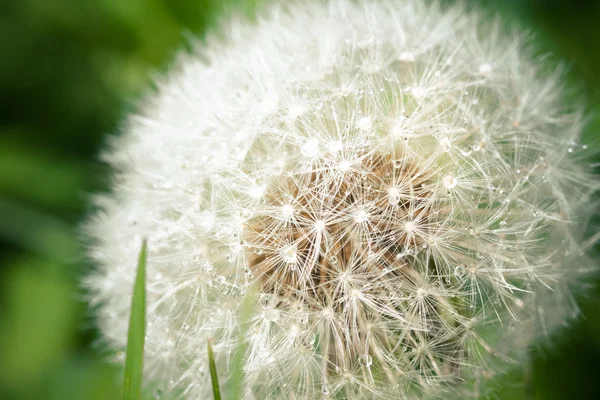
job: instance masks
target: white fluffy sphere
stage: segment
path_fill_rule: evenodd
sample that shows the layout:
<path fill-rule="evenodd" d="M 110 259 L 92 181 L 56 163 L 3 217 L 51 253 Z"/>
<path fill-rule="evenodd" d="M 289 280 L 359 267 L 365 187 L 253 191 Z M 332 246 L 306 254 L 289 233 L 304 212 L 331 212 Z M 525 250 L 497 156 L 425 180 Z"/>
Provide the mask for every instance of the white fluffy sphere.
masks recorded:
<path fill-rule="evenodd" d="M 221 381 L 227 387 L 233 353 L 240 342 L 245 343 L 244 388 L 246 398 L 417 398 L 479 395 L 485 380 L 522 355 L 527 346 L 577 312 L 571 297 L 572 286 L 588 274 L 581 235 L 588 218 L 586 210 L 597 183 L 579 161 L 586 149 L 578 141 L 582 125 L 579 113 L 564 109 L 560 74 L 542 75 L 522 37 L 459 7 L 443 10 L 418 0 L 332 1 L 273 7 L 255 23 L 233 21 L 224 30 L 226 40 L 209 40 L 199 51 L 184 58 L 128 123 L 105 156 L 116 172 L 112 193 L 98 197 L 99 213 L 87 223 L 92 255 L 99 268 L 86 279 L 102 333 L 113 349 L 125 348 L 129 308 L 140 238 L 148 237 L 146 381 L 156 384 L 163 398 L 203 398 L 211 391 L 205 342 L 213 339 Z M 244 327 L 240 309 L 249 287 L 257 287 L 256 304 Z"/>

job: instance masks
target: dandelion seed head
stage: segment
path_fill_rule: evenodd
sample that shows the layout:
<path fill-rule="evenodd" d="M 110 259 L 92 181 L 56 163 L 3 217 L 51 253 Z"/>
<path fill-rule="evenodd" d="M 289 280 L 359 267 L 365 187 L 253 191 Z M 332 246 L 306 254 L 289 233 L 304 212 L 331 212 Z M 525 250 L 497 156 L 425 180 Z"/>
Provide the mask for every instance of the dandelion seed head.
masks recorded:
<path fill-rule="evenodd" d="M 224 27 L 223 38 L 212 38 L 183 59 L 115 139 L 104 157 L 115 169 L 112 193 L 97 197 L 98 213 L 86 224 L 92 258 L 99 267 L 85 280 L 102 334 L 111 348 L 123 352 L 126 340 L 130 298 L 141 237 L 148 237 L 147 294 L 148 323 L 143 378 L 174 398 L 202 398 L 210 395 L 205 341 L 212 339 L 222 388 L 227 393 L 234 350 L 243 343 L 244 398 L 472 398 L 484 394 L 491 377 L 524 354 L 523 350 L 576 314 L 572 291 L 593 271 L 581 233 L 589 220 L 590 202 L 599 184 L 581 161 L 588 148 L 577 141 L 583 125 L 580 114 L 562 108 L 561 74 L 542 75 L 523 37 L 460 7 L 444 8 L 416 0 L 332 1 L 269 7 L 255 22 L 234 20 Z M 243 315 L 248 296 L 256 302 L 249 316 Z"/>

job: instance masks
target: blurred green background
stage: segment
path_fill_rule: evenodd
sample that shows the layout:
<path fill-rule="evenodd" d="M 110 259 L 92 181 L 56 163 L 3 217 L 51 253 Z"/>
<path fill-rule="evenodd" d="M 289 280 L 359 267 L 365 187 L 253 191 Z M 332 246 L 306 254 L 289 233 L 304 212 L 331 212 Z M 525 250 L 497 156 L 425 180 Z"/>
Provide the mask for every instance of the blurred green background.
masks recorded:
<path fill-rule="evenodd" d="M 257 6 L 256 1 L 232 0 L 4 0 L 0 6 L 0 399 L 117 399 L 121 372 L 103 361 L 101 349 L 93 345 L 98 337 L 77 282 L 90 266 L 85 259 L 77 226 L 89 210 L 88 195 L 107 186 L 109 173 L 96 159 L 107 135 L 118 133 L 121 123 L 154 75 L 167 68 L 175 52 L 189 46 L 189 38 L 207 31 L 220 15 Z M 600 1 L 508 0 L 487 3 L 482 0 L 476 3 L 537 34 L 536 50 L 553 53 L 549 66 L 566 59 L 570 68 L 569 79 L 589 107 L 592 120 L 585 134 L 591 146 L 600 138 Z M 497 399 L 588 399 L 597 398 L 600 370 L 600 290 L 596 289 L 581 301 L 584 318 L 557 336 L 552 346 L 534 350 L 530 368 L 512 373 L 503 380 Z"/>

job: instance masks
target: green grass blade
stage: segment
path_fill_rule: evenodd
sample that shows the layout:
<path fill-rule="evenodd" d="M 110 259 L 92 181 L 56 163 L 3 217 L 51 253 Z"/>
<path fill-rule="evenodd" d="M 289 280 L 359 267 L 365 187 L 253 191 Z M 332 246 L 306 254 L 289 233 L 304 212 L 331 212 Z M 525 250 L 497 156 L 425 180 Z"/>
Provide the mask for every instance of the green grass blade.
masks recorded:
<path fill-rule="evenodd" d="M 214 400 L 221 400 L 221 396 L 220 391 L 218 379 L 212 344 L 210 338 L 207 343 L 210 373 L 213 392 Z"/>
<path fill-rule="evenodd" d="M 240 340 L 233 357 L 231 377 L 231 400 L 239 400 L 242 398 L 243 370 L 243 365 L 246 346 L 244 341 L 248 327 L 248 322 L 251 316 L 255 304 L 255 300 L 257 289 L 255 286 L 250 286 L 241 306 L 240 321 L 241 330 L 238 334 Z"/>
<path fill-rule="evenodd" d="M 136 275 L 132 299 L 129 324 L 125 366 L 122 394 L 122 400 L 141 400 L 141 390 L 145 333 L 146 301 L 145 278 L 145 274 L 147 254 L 147 245 L 144 239 L 139 255 Z"/>

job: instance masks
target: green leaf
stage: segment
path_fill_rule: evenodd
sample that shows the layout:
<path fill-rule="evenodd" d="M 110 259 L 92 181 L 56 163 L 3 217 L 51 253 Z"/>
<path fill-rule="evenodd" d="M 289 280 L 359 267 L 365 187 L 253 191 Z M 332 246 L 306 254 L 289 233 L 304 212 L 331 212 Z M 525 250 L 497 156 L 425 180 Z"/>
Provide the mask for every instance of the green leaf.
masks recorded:
<path fill-rule="evenodd" d="M 147 254 L 147 245 L 144 239 L 139 255 L 136 278 L 134 285 L 130 315 L 124 377 L 122 395 L 123 400 L 141 400 L 141 389 L 143 365 L 143 359 L 145 335 L 146 294 L 145 289 L 145 274 Z"/>
<path fill-rule="evenodd" d="M 210 338 L 207 343 L 210 373 L 213 392 L 214 400 L 221 400 L 221 397 L 219 385 L 217 373 L 213 350 Z"/>

